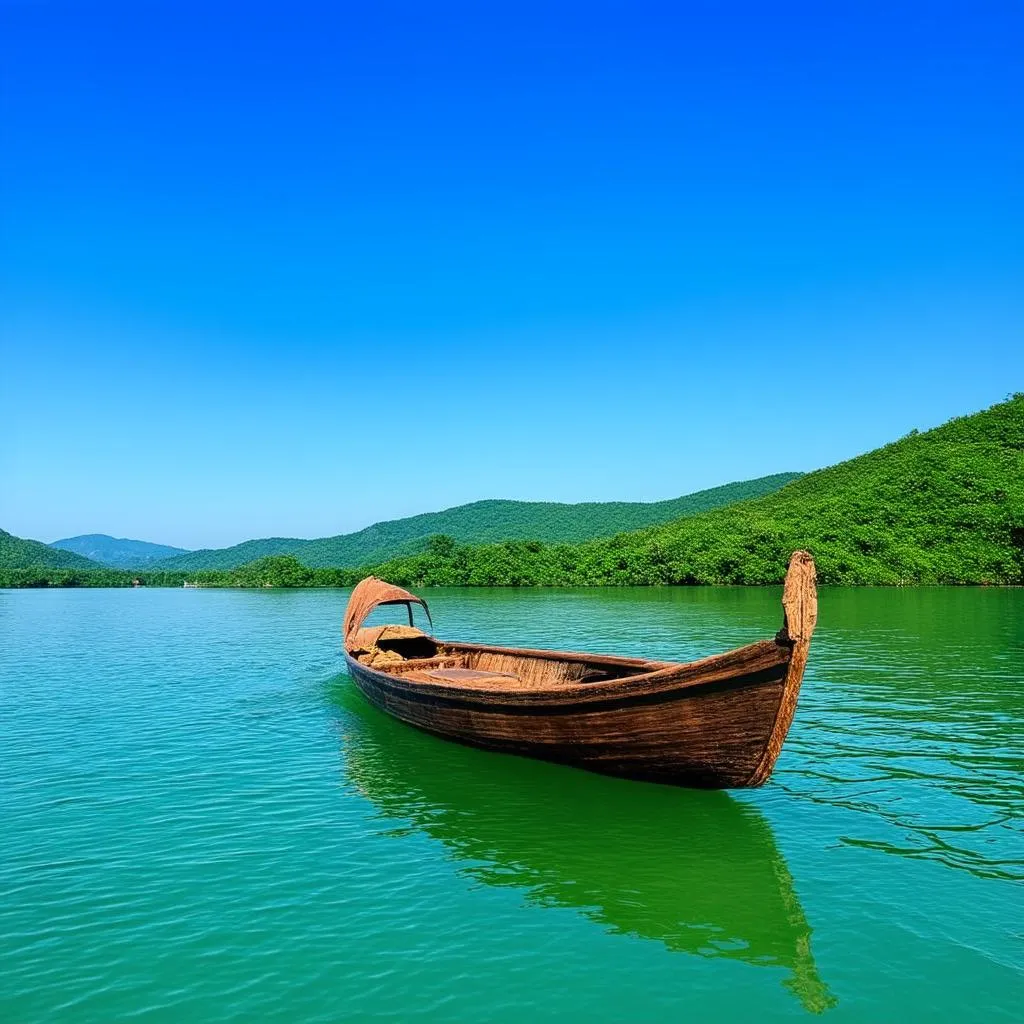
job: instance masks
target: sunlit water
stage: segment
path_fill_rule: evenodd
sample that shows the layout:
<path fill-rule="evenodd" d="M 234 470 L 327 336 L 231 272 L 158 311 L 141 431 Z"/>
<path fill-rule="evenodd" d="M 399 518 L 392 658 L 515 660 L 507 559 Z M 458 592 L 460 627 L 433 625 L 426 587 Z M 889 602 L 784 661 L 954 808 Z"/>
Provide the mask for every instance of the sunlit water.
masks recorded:
<path fill-rule="evenodd" d="M 370 710 L 344 673 L 338 627 L 347 594 L 336 591 L 121 590 L 0 592 L 0 1020 L 323 1020 L 363 1018 L 663 1020 L 794 1019 L 820 1013 L 830 1020 L 1019 1020 L 1024 1014 L 1024 836 L 1024 590 L 823 590 L 820 621 L 795 722 L 772 781 L 761 790 L 732 794 L 694 792 L 621 781 L 445 744 Z M 683 659 L 772 635 L 780 623 L 779 591 L 727 589 L 605 591 L 438 591 L 430 595 L 440 635 Z"/>

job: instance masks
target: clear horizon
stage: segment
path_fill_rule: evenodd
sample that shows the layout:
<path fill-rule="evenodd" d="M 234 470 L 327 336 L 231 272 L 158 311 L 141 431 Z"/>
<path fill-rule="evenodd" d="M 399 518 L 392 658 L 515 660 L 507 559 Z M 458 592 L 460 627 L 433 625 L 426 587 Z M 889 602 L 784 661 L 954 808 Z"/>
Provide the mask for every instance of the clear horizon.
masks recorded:
<path fill-rule="evenodd" d="M 0 529 L 45 542 L 94 532 L 194 549 L 271 536 L 322 537 L 486 498 L 555 501 L 655 501 L 770 473 L 819 469 L 1024 391 L 1024 260 L 1022 8 L 927 5 L 708 9 L 650 5 L 439 7 L 391 6 L 370 11 L 293 4 L 283 16 L 241 6 L 1 4 L 0 325 L 4 427 L 0 448 Z"/>

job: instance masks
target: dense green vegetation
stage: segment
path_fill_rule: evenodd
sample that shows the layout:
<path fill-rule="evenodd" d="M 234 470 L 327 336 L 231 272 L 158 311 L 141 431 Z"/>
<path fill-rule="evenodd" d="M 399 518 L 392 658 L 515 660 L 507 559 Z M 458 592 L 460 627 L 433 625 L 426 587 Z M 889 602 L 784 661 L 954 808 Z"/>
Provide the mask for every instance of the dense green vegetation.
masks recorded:
<path fill-rule="evenodd" d="M 577 545 L 547 545 L 526 541 L 471 547 L 440 539 L 422 554 L 393 560 L 375 569 L 377 574 L 395 583 L 415 585 L 534 585 L 767 584 L 781 581 L 792 549 L 809 548 L 816 558 L 821 582 L 843 584 L 1024 583 L 1024 394 L 1009 401 L 925 433 L 916 433 L 858 458 L 804 476 L 773 494 L 654 528 Z"/>
<path fill-rule="evenodd" d="M 1024 394 L 926 433 L 917 433 L 847 462 L 800 477 L 774 493 L 646 529 L 575 544 L 515 538 L 494 544 L 468 545 L 449 535 L 427 537 L 424 549 L 367 569 L 308 567 L 293 555 L 274 555 L 225 570 L 186 571 L 161 568 L 128 572 L 100 568 L 74 555 L 0 533 L 0 586 L 129 586 L 134 576 L 148 585 L 181 585 L 184 579 L 213 586 L 349 586 L 371 571 L 393 582 L 408 585 L 556 585 L 771 584 L 782 580 L 790 551 L 802 547 L 814 553 L 821 583 L 882 585 L 1024 583 Z M 43 555 L 77 559 L 71 566 L 30 560 Z"/>
<path fill-rule="evenodd" d="M 138 576 L 135 572 L 102 566 L 82 569 L 31 565 L 27 566 L 0 568 L 0 588 L 93 587 L 129 587 Z M 147 581 L 154 585 L 169 585 L 180 586 L 185 578 L 184 574 L 177 574 L 176 580 L 171 579 L 172 574 L 165 574 L 165 578 L 157 579 L 155 574 L 147 574 Z"/>
<path fill-rule="evenodd" d="M 86 570 L 98 568 L 98 564 L 76 553 L 55 549 L 37 541 L 18 538 L 0 529 L 0 571 L 28 567 L 38 567 L 50 569 L 75 569 Z"/>
<path fill-rule="evenodd" d="M 49 547 L 73 552 L 105 566 L 126 569 L 149 567 L 158 561 L 174 556 L 187 553 L 185 549 L 124 538 L 115 538 L 101 533 L 67 538 L 52 542 Z"/>
<path fill-rule="evenodd" d="M 665 501 L 652 503 L 608 502 L 569 504 L 499 500 L 485 500 L 445 510 L 376 524 L 355 533 L 314 540 L 271 538 L 250 541 L 224 549 L 196 551 L 161 561 L 157 567 L 166 570 L 228 570 L 273 555 L 292 555 L 305 565 L 316 568 L 365 566 L 403 555 L 426 551 L 430 536 L 446 535 L 461 543 L 483 543 L 510 540 L 537 540 L 547 542 L 576 542 L 655 525 L 775 491 L 800 475 L 795 473 L 782 473 L 753 480 L 737 482 Z"/>
<path fill-rule="evenodd" d="M 284 555 L 292 555 L 304 545 L 318 542 L 291 538 L 264 538 L 247 541 L 224 549 L 202 549 L 163 560 L 156 566 L 162 570 L 191 572 L 212 570 L 226 571 L 262 558 Z"/>
<path fill-rule="evenodd" d="M 144 570 L 129 571 L 106 567 L 97 567 L 82 569 L 36 566 L 16 568 L 0 568 L 0 588 L 93 587 L 131 587 L 137 582 L 144 586 L 181 587 L 186 582 L 213 587 L 242 587 L 251 588 L 272 587 L 351 586 L 361 578 L 359 570 L 332 568 L 309 569 L 292 556 L 271 556 L 231 570 L 212 570 L 189 573 L 178 571 Z"/>

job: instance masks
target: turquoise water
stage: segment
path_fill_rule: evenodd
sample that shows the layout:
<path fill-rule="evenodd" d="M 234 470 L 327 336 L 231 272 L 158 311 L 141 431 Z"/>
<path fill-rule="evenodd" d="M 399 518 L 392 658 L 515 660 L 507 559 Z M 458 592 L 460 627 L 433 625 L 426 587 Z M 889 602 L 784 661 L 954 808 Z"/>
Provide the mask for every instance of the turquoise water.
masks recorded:
<path fill-rule="evenodd" d="M 384 718 L 366 705 L 343 671 L 338 628 L 347 594 L 336 591 L 120 590 L 0 592 L 0 1021 L 340 1020 L 385 1015 L 431 1019 L 760 1020 L 1020 1020 L 1024 1003 L 1024 781 L 1024 590 L 823 590 L 820 621 L 795 722 L 772 781 L 763 789 L 732 794 L 691 792 L 622 781 L 446 744 Z M 429 595 L 440 635 L 686 659 L 772 634 L 780 623 L 779 591 L 728 589 L 606 591 L 438 591 Z"/>

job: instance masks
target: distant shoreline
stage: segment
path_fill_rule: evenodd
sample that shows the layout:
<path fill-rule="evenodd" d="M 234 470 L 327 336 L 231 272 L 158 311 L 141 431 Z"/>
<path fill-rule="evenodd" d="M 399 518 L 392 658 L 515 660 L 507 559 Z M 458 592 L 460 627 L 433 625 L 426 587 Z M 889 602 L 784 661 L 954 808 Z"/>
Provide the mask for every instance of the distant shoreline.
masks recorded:
<path fill-rule="evenodd" d="M 186 585 L 182 583 L 118 583 L 68 582 L 64 583 L 14 582 L 9 579 L 9 573 L 0 572 L 0 591 L 35 590 L 98 590 L 102 589 L 221 590 L 271 591 L 292 590 L 350 590 L 359 580 L 348 583 L 323 583 L 281 584 L 259 583 L 202 583 Z M 549 591 L 563 590 L 684 589 L 725 588 L 762 589 L 782 586 L 780 578 L 777 582 L 751 583 L 726 582 L 586 584 L 505 584 L 496 583 L 464 584 L 421 583 L 409 585 L 419 589 L 442 589 L 481 590 L 485 589 Z M 1022 589 L 1024 583 L 977 581 L 889 583 L 819 582 L 818 587 L 899 590 L 913 590 L 943 588 L 974 589 Z"/>
<path fill-rule="evenodd" d="M 466 542 L 444 532 L 419 537 L 413 551 L 404 543 L 360 550 L 357 561 L 310 551 L 305 565 L 298 552 L 277 552 L 227 568 L 163 564 L 152 569 L 104 569 L 80 557 L 0 532 L 0 587 L 185 586 L 261 588 L 350 587 L 370 574 L 405 587 L 599 587 L 725 585 L 760 586 L 781 584 L 792 552 L 800 548 L 814 554 L 819 585 L 908 587 L 925 586 L 1015 586 L 1024 581 L 1024 392 L 990 408 L 922 433 L 914 431 L 886 446 L 834 466 L 802 475 L 779 488 L 777 477 L 725 487 L 733 498 L 738 487 L 771 491 L 645 528 L 569 542 L 521 538 L 528 527 L 519 522 L 514 538 Z"/>

